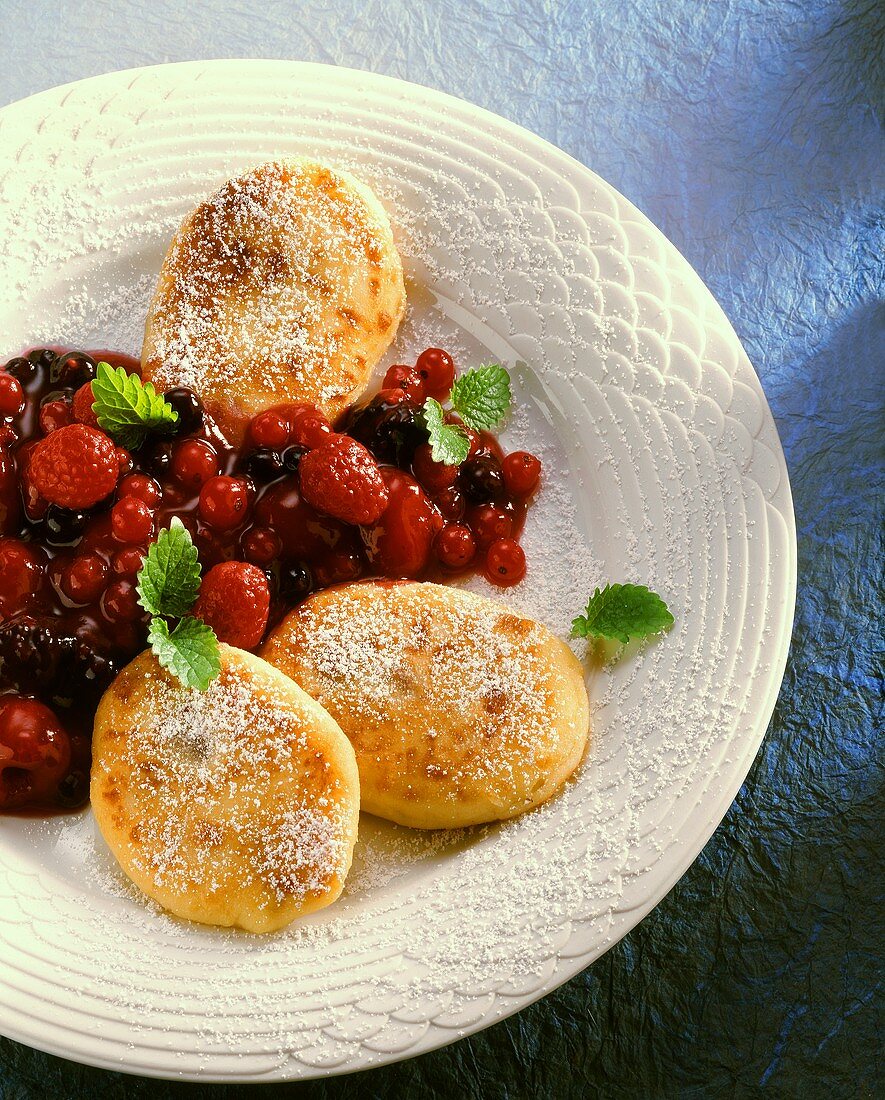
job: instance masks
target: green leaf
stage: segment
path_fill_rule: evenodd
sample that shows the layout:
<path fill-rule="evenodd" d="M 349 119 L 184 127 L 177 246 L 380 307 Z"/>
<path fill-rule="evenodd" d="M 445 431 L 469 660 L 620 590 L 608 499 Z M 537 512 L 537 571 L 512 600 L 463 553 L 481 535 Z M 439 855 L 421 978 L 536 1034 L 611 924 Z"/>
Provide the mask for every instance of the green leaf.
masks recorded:
<path fill-rule="evenodd" d="M 596 589 L 583 614 L 573 619 L 572 637 L 598 637 L 618 640 L 626 644 L 632 638 L 644 638 L 673 626 L 674 619 L 663 600 L 645 586 L 626 584 L 607 584 L 604 589 Z"/>
<path fill-rule="evenodd" d="M 178 678 L 184 686 L 204 691 L 220 672 L 219 646 L 214 630 L 201 620 L 188 616 L 181 619 L 177 626 L 170 632 L 168 624 L 161 618 L 152 619 L 148 636 L 148 641 L 160 664 Z"/>
<path fill-rule="evenodd" d="M 492 364 L 469 370 L 454 382 L 451 392 L 451 403 L 466 425 L 476 431 L 493 429 L 500 423 L 510 407 L 512 397 L 509 373 L 501 366 Z"/>
<path fill-rule="evenodd" d="M 431 456 L 433 461 L 450 465 L 459 465 L 468 457 L 470 444 L 464 429 L 459 425 L 445 424 L 443 408 L 438 401 L 432 398 L 427 398 L 423 407 L 424 426 L 427 430 L 431 447 Z"/>
<path fill-rule="evenodd" d="M 152 382 L 143 383 L 137 375 L 130 375 L 121 367 L 115 369 L 105 362 L 99 362 L 92 386 L 94 399 L 93 408 L 100 427 L 120 445 L 128 449 L 135 449 L 141 444 L 149 431 L 169 426 L 177 422 L 178 414 L 171 404 L 155 392 Z"/>
<path fill-rule="evenodd" d="M 201 576 L 197 550 L 192 541 L 190 534 L 178 517 L 173 517 L 169 528 L 161 531 L 156 542 L 149 547 L 144 563 L 137 577 L 137 590 L 141 606 L 151 614 L 178 617 L 185 615 L 195 602 L 199 591 Z"/>

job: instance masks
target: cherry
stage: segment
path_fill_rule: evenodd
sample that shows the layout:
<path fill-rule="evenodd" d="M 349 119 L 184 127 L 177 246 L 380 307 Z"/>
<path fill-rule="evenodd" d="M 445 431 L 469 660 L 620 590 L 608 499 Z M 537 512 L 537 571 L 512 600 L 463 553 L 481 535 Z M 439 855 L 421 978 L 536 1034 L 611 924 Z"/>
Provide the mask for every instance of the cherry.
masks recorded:
<path fill-rule="evenodd" d="M 417 577 L 427 567 L 434 538 L 443 525 L 442 517 L 416 481 L 409 475 L 393 467 L 383 467 L 381 472 L 388 489 L 389 501 L 386 510 L 376 523 L 359 528 L 369 563 L 377 572 L 388 577 Z"/>
<path fill-rule="evenodd" d="M 203 484 L 199 497 L 199 515 L 211 527 L 219 531 L 229 530 L 239 525 L 246 517 L 249 506 L 249 491 L 245 480 L 222 475 L 212 477 Z"/>
<path fill-rule="evenodd" d="M 454 363 L 450 355 L 442 349 L 430 348 L 419 354 L 416 364 L 417 371 L 425 381 L 427 395 L 440 400 L 448 396 L 454 381 L 455 373 Z"/>
<path fill-rule="evenodd" d="M 453 486 L 458 474 L 458 467 L 434 461 L 432 457 L 432 450 L 429 444 L 423 444 L 416 449 L 412 464 L 413 472 L 417 480 L 432 494 Z"/>
<path fill-rule="evenodd" d="M 489 503 L 503 496 L 505 487 L 501 466 L 497 459 L 491 456 L 478 456 L 466 461 L 460 468 L 458 486 L 469 500 L 477 504 Z"/>
<path fill-rule="evenodd" d="M 175 444 L 171 452 L 170 473 L 177 481 L 188 488 L 197 489 L 219 473 L 219 463 L 217 454 L 209 444 L 202 441 L 188 439 Z"/>
<path fill-rule="evenodd" d="M 191 435 L 202 427 L 204 419 L 204 409 L 201 401 L 194 391 L 185 387 L 177 387 L 164 392 L 164 398 L 173 408 L 178 415 L 177 421 L 168 427 L 167 434 L 175 436 Z"/>
<path fill-rule="evenodd" d="M 24 391 L 21 382 L 8 373 L 0 372 L 0 417 L 16 418 L 25 410 L 25 400 Z"/>
<path fill-rule="evenodd" d="M 401 390 L 405 393 L 410 403 L 422 407 L 427 395 L 425 380 L 417 368 L 403 365 L 394 365 L 389 368 L 384 376 L 383 385 L 384 389 Z"/>
<path fill-rule="evenodd" d="M 0 536 L 13 533 L 18 530 L 21 516 L 21 500 L 15 463 L 11 455 L 4 449 L 0 447 Z"/>
<path fill-rule="evenodd" d="M 152 478 L 143 474 L 131 474 L 120 481 L 118 488 L 118 498 L 134 497 L 142 501 L 151 508 L 155 508 L 159 504 L 162 497 L 162 491 L 160 485 Z"/>
<path fill-rule="evenodd" d="M 503 458 L 502 471 L 507 491 L 515 497 L 528 497 L 537 487 L 541 473 L 541 463 L 534 455 L 523 451 L 516 451 Z"/>
<path fill-rule="evenodd" d="M 90 356 L 82 352 L 73 352 L 58 354 L 50 366 L 50 381 L 68 387 L 76 389 L 87 383 L 91 382 L 95 377 L 97 369 L 96 361 Z"/>
<path fill-rule="evenodd" d="M 35 367 L 40 368 L 46 371 L 50 371 L 57 357 L 57 353 L 52 348 L 36 348 L 27 353 L 27 358 Z M 51 377 L 50 381 L 57 381 Z"/>
<path fill-rule="evenodd" d="M 351 529 L 341 522 L 329 516 L 321 515 L 302 499 L 297 477 L 285 477 L 268 489 L 256 504 L 255 517 L 259 524 L 273 529 L 282 541 L 284 557 L 312 561 L 319 558 L 335 548 L 349 536 Z"/>
<path fill-rule="evenodd" d="M 340 550 L 331 553 L 318 562 L 315 568 L 316 580 L 323 587 L 355 580 L 361 576 L 363 571 L 363 564 L 358 554 L 354 551 Z"/>
<path fill-rule="evenodd" d="M 33 546 L 15 538 L 0 538 L 0 620 L 10 619 L 28 606 L 41 587 L 43 579 L 43 559 L 39 551 Z"/>
<path fill-rule="evenodd" d="M 501 538 L 492 543 L 487 552 L 484 574 L 491 583 L 501 587 L 508 587 L 519 583 L 526 574 L 526 561 L 524 551 L 516 540 L 509 538 Z"/>
<path fill-rule="evenodd" d="M 262 412 L 253 418 L 249 426 L 249 434 L 255 445 L 259 448 L 266 448 L 272 450 L 282 450 L 288 444 L 291 428 L 291 419 L 281 410 L 272 408 Z"/>
<path fill-rule="evenodd" d="M 153 528 L 153 514 L 148 505 L 136 496 L 126 496 L 119 500 L 111 509 L 111 527 L 113 538 L 122 543 L 144 543 L 151 535 Z"/>
<path fill-rule="evenodd" d="M 71 756 L 70 740 L 53 712 L 39 701 L 14 695 L 0 697 L 0 809 L 10 809 L 34 802 L 52 799 L 56 792 L 58 785 L 68 768 Z"/>
<path fill-rule="evenodd" d="M 481 548 L 486 549 L 495 541 L 499 539 L 509 539 L 513 529 L 513 521 L 511 516 L 501 509 L 488 505 L 480 505 L 471 509 L 468 515 L 468 522 L 475 535 L 477 545 Z"/>
<path fill-rule="evenodd" d="M 242 540 L 242 547 L 245 558 L 249 561 L 260 566 L 268 566 L 280 556 L 283 546 L 280 536 L 269 527 L 255 526 L 244 534 Z"/>
<path fill-rule="evenodd" d="M 112 582 L 106 589 L 101 600 L 101 609 L 106 618 L 113 623 L 126 623 L 131 622 L 141 617 L 143 611 L 138 602 L 138 596 L 135 585 L 130 580 L 123 579 Z"/>
<path fill-rule="evenodd" d="M 437 557 L 441 564 L 453 569 L 461 569 L 470 564 L 476 554 L 476 543 L 473 535 L 468 527 L 458 524 L 446 524 L 435 538 L 434 549 Z"/>
<path fill-rule="evenodd" d="M 62 572 L 60 585 L 65 595 L 75 603 L 82 604 L 91 603 L 99 597 L 103 589 L 108 573 L 108 567 L 104 560 L 95 553 L 89 553 L 75 558 Z"/>

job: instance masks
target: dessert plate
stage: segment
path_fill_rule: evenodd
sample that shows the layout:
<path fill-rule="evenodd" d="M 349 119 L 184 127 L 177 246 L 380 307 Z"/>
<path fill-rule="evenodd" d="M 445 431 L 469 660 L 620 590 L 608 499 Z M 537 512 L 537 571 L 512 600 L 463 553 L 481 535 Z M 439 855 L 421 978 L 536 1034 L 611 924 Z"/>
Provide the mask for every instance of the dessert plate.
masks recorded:
<path fill-rule="evenodd" d="M 538 811 L 506 824 L 457 833 L 420 834 L 363 816 L 355 866 L 338 904 L 268 938 L 191 926 L 153 909 L 127 886 L 98 837 L 90 813 L 44 820 L 0 818 L 0 1029 L 14 1039 L 83 1062 L 141 1074 L 209 1080 L 273 1080 L 341 1073 L 419 1054 L 487 1026 L 533 1001 L 591 963 L 648 913 L 688 868 L 730 805 L 756 753 L 774 705 L 787 655 L 796 584 L 795 532 L 788 477 L 775 426 L 754 370 L 722 311 L 683 258 L 639 211 L 590 170 L 516 125 L 438 92 L 362 72 L 290 62 L 221 61 L 130 70 L 51 90 L 0 111 L 1 330 L 5 356 L 42 341 L 138 352 L 147 303 L 170 235 L 185 212 L 226 177 L 264 159 L 301 152 L 346 166 L 373 186 L 390 210 L 407 276 L 410 313 L 386 362 L 404 361 L 429 344 L 450 348 L 461 366 L 500 360 L 515 376 L 516 409 L 503 441 L 540 453 L 546 482 L 524 534 L 530 576 L 503 598 L 563 635 L 595 585 L 617 580 L 648 584 L 662 594 L 677 618 L 671 633 L 606 666 L 587 665 L 594 710 L 589 756 L 563 794 Z"/>

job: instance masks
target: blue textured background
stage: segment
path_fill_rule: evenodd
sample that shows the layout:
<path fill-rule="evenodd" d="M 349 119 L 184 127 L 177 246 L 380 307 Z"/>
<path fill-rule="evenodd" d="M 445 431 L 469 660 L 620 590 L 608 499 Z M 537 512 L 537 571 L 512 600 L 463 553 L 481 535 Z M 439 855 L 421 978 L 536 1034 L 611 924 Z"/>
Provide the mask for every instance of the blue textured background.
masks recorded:
<path fill-rule="evenodd" d="M 214 1096 L 385 1097 L 745 1097 L 869 1097 L 885 1095 L 885 1080 L 877 1062 L 884 1008 L 881 988 L 883 768 L 875 733 L 881 725 L 882 667 L 876 624 L 882 588 L 883 391 L 885 387 L 885 168 L 885 8 L 871 0 L 603 0 L 599 2 L 365 0 L 333 3 L 236 0 L 178 3 L 167 0 L 0 0 L 0 103 L 71 80 L 133 65 L 216 57 L 280 57 L 344 64 L 410 79 L 466 98 L 532 129 L 596 170 L 642 208 L 684 253 L 723 305 L 757 368 L 777 419 L 790 467 L 799 533 L 799 597 L 790 664 L 768 737 L 736 803 L 691 870 L 654 913 L 597 964 L 536 1005 L 479 1035 L 409 1063 L 331 1082 L 266 1088 L 205 1087 Z M 142 1081 L 80 1067 L 0 1039 L 0 1098 L 194 1095 L 200 1087 Z"/>

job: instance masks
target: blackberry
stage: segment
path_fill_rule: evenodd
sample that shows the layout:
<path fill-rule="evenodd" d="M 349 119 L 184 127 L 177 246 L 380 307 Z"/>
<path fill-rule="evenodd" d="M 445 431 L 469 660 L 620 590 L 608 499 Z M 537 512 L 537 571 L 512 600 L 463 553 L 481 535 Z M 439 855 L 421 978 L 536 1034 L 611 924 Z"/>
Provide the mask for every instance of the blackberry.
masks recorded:
<path fill-rule="evenodd" d="M 352 411 L 342 429 L 363 444 L 380 463 L 393 464 L 405 468 L 410 465 L 417 447 L 427 440 L 426 431 L 419 425 L 417 409 L 405 403 L 391 405 L 379 395 L 363 406 Z"/>
<path fill-rule="evenodd" d="M 0 684 L 27 694 L 35 693 L 43 700 L 55 706 L 66 707 L 94 704 L 122 666 L 118 662 L 100 653 L 84 639 L 60 632 L 51 619 L 20 615 L 0 626 Z"/>

